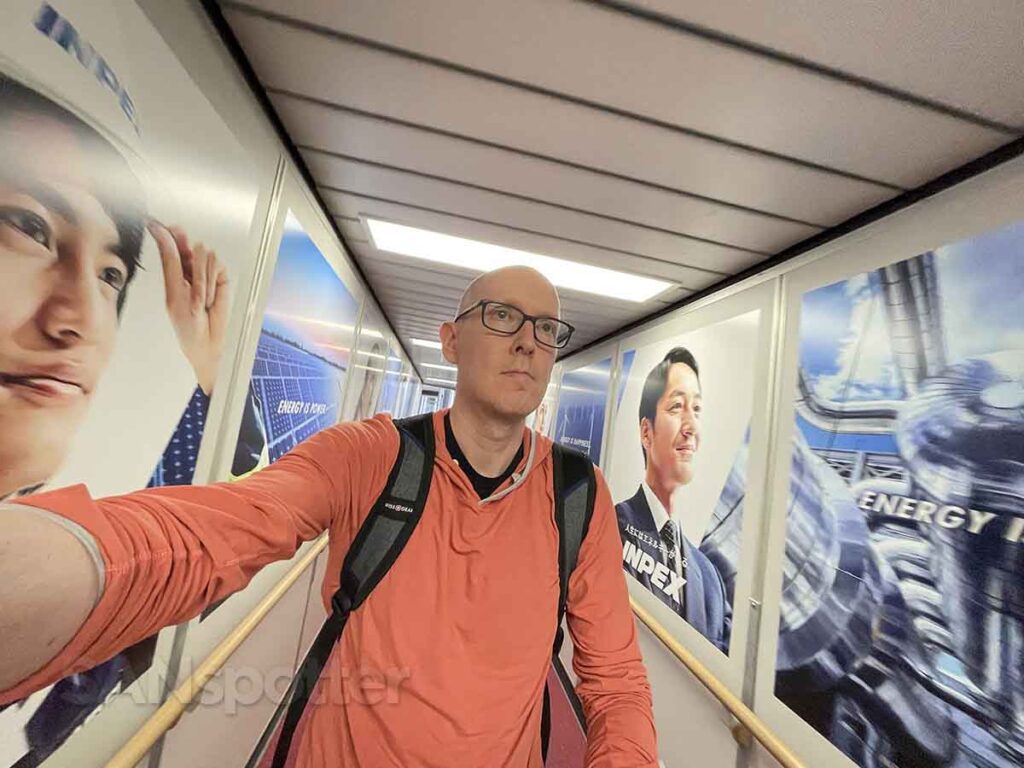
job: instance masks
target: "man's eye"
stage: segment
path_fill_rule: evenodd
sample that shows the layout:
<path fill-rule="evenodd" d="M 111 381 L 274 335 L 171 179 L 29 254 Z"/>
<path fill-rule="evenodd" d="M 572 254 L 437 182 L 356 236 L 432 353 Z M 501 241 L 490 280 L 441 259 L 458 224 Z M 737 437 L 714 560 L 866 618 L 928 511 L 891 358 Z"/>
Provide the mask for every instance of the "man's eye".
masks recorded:
<path fill-rule="evenodd" d="M 103 269 L 100 275 L 101 281 L 109 285 L 119 292 L 123 290 L 126 284 L 127 275 L 121 270 L 114 267 L 108 267 Z"/>
<path fill-rule="evenodd" d="M 34 212 L 19 208 L 0 208 L 0 222 L 15 229 L 23 235 L 31 239 L 45 248 L 51 249 L 53 235 L 49 224 L 40 216 Z"/>

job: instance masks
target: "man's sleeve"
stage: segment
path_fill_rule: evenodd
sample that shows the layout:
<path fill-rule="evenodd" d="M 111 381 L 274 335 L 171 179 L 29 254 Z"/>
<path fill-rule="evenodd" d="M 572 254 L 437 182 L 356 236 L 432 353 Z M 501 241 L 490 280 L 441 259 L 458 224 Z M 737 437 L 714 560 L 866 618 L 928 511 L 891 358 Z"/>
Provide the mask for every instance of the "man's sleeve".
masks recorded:
<path fill-rule="evenodd" d="M 580 680 L 576 690 L 582 702 L 589 736 L 585 768 L 657 768 L 657 749 L 650 687 L 637 642 L 636 629 L 622 566 L 622 548 L 614 509 L 606 483 L 598 470 L 595 506 L 589 530 L 582 546 L 577 566 L 570 580 L 567 610 L 569 627 L 574 646 L 573 667 Z"/>
<path fill-rule="evenodd" d="M 265 564 L 291 557 L 302 543 L 328 530 L 351 541 L 361 508 L 382 488 L 398 450 L 398 434 L 387 417 L 330 428 L 311 437 L 269 467 L 235 483 L 150 489 L 94 501 L 82 485 L 21 499 L 18 503 L 53 513 L 77 525 L 93 538 L 103 559 L 103 589 L 99 601 L 71 641 L 49 663 L 9 691 L 0 692 L 0 705 L 19 699 L 66 676 L 93 667 L 164 628 L 191 619 L 209 605 L 244 587 Z"/>

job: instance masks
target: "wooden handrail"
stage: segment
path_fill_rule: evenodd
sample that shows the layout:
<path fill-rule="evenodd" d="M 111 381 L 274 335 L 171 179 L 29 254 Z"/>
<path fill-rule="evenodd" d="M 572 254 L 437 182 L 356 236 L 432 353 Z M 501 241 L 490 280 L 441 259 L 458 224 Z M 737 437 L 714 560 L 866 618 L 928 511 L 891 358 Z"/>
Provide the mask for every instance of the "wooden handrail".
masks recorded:
<path fill-rule="evenodd" d="M 114 756 L 107 764 L 107 768 L 134 768 L 163 735 L 175 725 L 187 707 L 206 685 L 223 667 L 231 656 L 249 636 L 278 602 L 315 560 L 328 544 L 328 538 L 326 534 L 315 541 L 308 551 L 284 576 L 222 642 L 218 644 L 196 669 L 170 696 Z"/>
<path fill-rule="evenodd" d="M 733 693 L 688 650 L 684 647 L 642 606 L 630 597 L 631 606 L 635 614 L 662 643 L 730 713 L 749 734 L 755 739 L 785 768 L 806 768 L 803 762 L 771 732 L 763 721 Z"/>
<path fill-rule="evenodd" d="M 324 535 L 314 542 L 308 551 L 263 598 L 257 605 L 172 694 L 108 762 L 106 768 L 134 768 L 165 733 L 174 727 L 190 703 L 198 696 L 209 681 L 223 668 L 227 661 L 328 545 L 328 537 Z M 785 768 L 807 768 L 780 740 L 770 731 L 760 718 L 737 697 L 690 652 L 684 647 L 644 608 L 631 597 L 631 607 L 635 614 L 662 643 L 766 750 Z"/>

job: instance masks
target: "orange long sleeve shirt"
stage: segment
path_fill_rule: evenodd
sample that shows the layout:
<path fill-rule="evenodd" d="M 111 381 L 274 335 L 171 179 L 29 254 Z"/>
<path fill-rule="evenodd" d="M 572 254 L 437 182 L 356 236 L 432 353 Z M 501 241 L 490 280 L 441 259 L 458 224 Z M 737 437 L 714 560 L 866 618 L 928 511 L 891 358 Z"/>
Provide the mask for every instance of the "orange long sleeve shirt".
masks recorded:
<path fill-rule="evenodd" d="M 558 591 L 557 532 L 553 515 L 551 442 L 526 429 L 527 455 L 514 478 L 483 502 L 445 448 L 443 412 L 435 415 L 436 458 L 426 510 L 405 549 L 363 606 L 351 615 L 292 745 L 298 768 L 345 767 L 541 768 L 540 729 L 543 692 L 555 630 Z M 89 668 L 164 627 L 190 619 L 214 601 L 242 588 L 265 564 L 292 556 L 302 542 L 330 530 L 329 562 L 321 592 L 326 605 L 337 587 L 343 556 L 384 484 L 398 452 L 399 438 L 389 416 L 325 429 L 267 468 L 238 483 L 155 489 L 93 501 L 81 485 L 21 500 L 76 522 L 95 538 L 105 563 L 104 589 L 96 607 L 70 643 L 49 664 L 13 689 L 0 694 L 0 704 L 14 701 L 73 672 Z M 621 546 L 609 491 L 600 473 L 593 519 L 569 586 L 567 614 L 580 696 L 588 722 L 587 768 L 656 768 L 657 761 L 650 689 L 640 656 L 621 563 Z"/>

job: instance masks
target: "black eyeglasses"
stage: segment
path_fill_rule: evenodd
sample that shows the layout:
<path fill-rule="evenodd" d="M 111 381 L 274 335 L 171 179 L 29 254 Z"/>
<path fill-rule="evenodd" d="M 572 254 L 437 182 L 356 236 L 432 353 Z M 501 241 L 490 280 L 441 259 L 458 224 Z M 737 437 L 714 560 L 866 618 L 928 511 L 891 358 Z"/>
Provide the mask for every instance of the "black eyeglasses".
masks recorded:
<path fill-rule="evenodd" d="M 477 309 L 481 308 L 481 320 L 485 328 L 500 334 L 509 336 L 517 334 L 527 320 L 533 321 L 533 333 L 537 342 L 545 346 L 558 349 L 564 348 L 568 343 L 575 329 L 572 325 L 553 317 L 528 315 L 517 307 L 499 302 L 487 300 L 481 300 L 457 315 L 452 322 L 456 322 Z"/>

